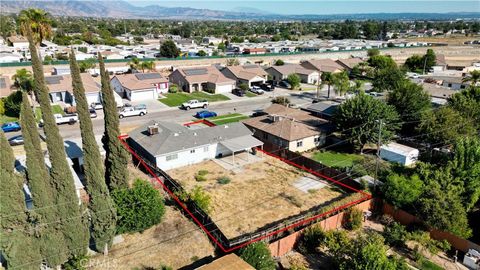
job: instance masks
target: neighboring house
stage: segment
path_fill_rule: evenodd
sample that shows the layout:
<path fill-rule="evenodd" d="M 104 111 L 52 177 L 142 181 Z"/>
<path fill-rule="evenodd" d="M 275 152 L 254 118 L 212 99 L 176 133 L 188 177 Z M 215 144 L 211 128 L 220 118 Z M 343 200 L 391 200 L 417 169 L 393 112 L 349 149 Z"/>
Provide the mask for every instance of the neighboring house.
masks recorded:
<path fill-rule="evenodd" d="M 202 44 L 206 44 L 208 45 L 210 44 L 217 45 L 223 42 L 223 39 L 214 37 L 204 37 L 202 40 Z"/>
<path fill-rule="evenodd" d="M 228 78 L 223 74 L 219 70 L 213 66 L 207 66 L 205 67 L 188 68 L 182 69 L 178 69 L 172 72 L 169 77 L 171 83 L 174 83 L 178 85 L 182 91 L 188 92 L 190 93 L 196 91 L 205 91 L 213 93 L 229 93 L 234 89 L 235 85 L 235 80 Z"/>
<path fill-rule="evenodd" d="M 101 52 L 101 54 L 104 59 L 112 60 L 125 59 L 124 55 L 121 54 L 116 52 L 108 51 L 105 51 Z"/>
<path fill-rule="evenodd" d="M 111 85 L 114 91 L 122 97 L 126 98 L 132 101 L 151 100 L 159 99 L 158 98 L 161 93 L 167 93 L 169 85 L 168 78 L 162 77 L 160 73 L 135 73 L 133 74 L 127 74 L 115 75 L 111 80 Z"/>
<path fill-rule="evenodd" d="M 418 159 L 419 154 L 419 150 L 411 147 L 393 142 L 386 145 L 382 145 L 380 148 L 380 157 L 385 160 L 402 164 L 402 165 L 407 166 L 414 164 Z"/>
<path fill-rule="evenodd" d="M 324 100 L 326 101 L 322 101 L 315 103 L 311 103 L 313 104 L 301 109 L 313 114 L 313 115 L 326 119 L 331 119 L 333 115 L 336 111 L 338 107 L 341 103 L 331 100 Z"/>
<path fill-rule="evenodd" d="M 49 89 L 49 95 L 52 103 L 62 102 L 70 104 L 75 106 L 75 99 L 73 94 L 72 85 L 72 80 L 71 75 L 55 75 L 45 77 L 46 83 Z M 81 77 L 85 91 L 86 98 L 88 104 L 101 101 L 101 85 L 96 82 L 88 73 L 81 73 Z"/>
<path fill-rule="evenodd" d="M 129 133 L 129 144 L 146 159 L 162 170 L 167 170 L 198 163 L 212 159 L 232 155 L 232 159 L 236 153 L 248 151 L 255 147 L 262 146 L 262 142 L 254 138 L 251 131 L 246 126 L 241 123 L 233 123 L 206 128 L 192 129 L 172 122 L 152 121 L 136 129 Z"/>
<path fill-rule="evenodd" d="M 18 35 L 14 36 L 11 36 L 7 38 L 7 41 L 9 46 L 13 46 L 15 48 L 28 48 L 29 44 L 27 39 L 25 37 Z"/>
<path fill-rule="evenodd" d="M 452 77 L 454 76 L 432 76 L 433 79 L 436 80 L 437 84 L 455 90 L 462 90 L 468 87 L 469 83 L 467 82 L 463 82 L 463 77 L 458 76 Z"/>
<path fill-rule="evenodd" d="M 300 65 L 306 69 L 315 70 L 321 73 L 326 72 L 335 73 L 343 71 L 345 68 L 341 65 L 335 61 L 331 59 L 320 59 L 316 60 L 309 60 L 301 62 Z"/>
<path fill-rule="evenodd" d="M 0 52 L 0 63 L 12 63 L 21 62 L 23 58 L 22 56 L 16 53 L 6 52 Z"/>
<path fill-rule="evenodd" d="M 254 85 L 259 85 L 264 83 L 267 79 L 268 73 L 264 69 L 257 65 L 245 65 L 241 66 L 228 66 L 220 71 L 227 77 L 231 79 L 236 80 L 237 86 L 243 83 L 247 84 L 250 88 Z"/>
<path fill-rule="evenodd" d="M 69 75 L 71 73 L 70 68 L 69 66 L 56 66 L 58 67 L 53 67 L 52 71 L 52 75 Z"/>
<path fill-rule="evenodd" d="M 0 98 L 3 98 L 9 96 L 13 91 L 17 91 L 12 89 L 12 85 L 9 76 L 1 75 L 0 76 Z"/>
<path fill-rule="evenodd" d="M 357 57 L 352 57 L 354 58 L 340 59 L 336 60 L 335 62 L 339 64 L 345 70 L 349 72 L 356 66 L 359 64 L 364 62 L 361 58 Z"/>
<path fill-rule="evenodd" d="M 247 54 L 254 55 L 264 54 L 266 53 L 266 49 L 264 48 L 246 48 L 243 50 L 243 54 Z"/>
<path fill-rule="evenodd" d="M 83 52 L 78 51 L 76 52 L 75 53 L 75 57 L 77 61 L 83 61 L 91 58 L 95 58 L 95 55 L 87 53 L 83 53 Z"/>
<path fill-rule="evenodd" d="M 306 112 L 301 110 L 288 108 L 279 104 L 274 104 L 264 110 L 268 114 L 266 115 L 252 118 L 242 121 L 253 132 L 255 137 L 266 143 L 270 143 L 280 147 L 287 148 L 292 151 L 296 151 L 301 152 L 311 150 L 324 144 L 326 139 L 326 135 L 329 131 L 330 125 L 328 121 L 311 115 Z"/>
<path fill-rule="evenodd" d="M 439 106 L 442 105 L 446 105 L 449 98 L 454 94 L 458 92 L 449 88 L 441 86 L 435 84 L 425 83 L 421 83 L 422 86 L 425 91 L 430 94 L 432 104 Z"/>
<path fill-rule="evenodd" d="M 317 84 L 320 80 L 320 76 L 319 72 L 311 69 L 307 69 L 297 64 L 286 64 L 279 66 L 274 66 L 270 67 L 265 70 L 272 78 L 275 82 L 276 81 L 286 80 L 290 74 L 297 74 L 300 78 L 303 83 L 313 84 Z"/>

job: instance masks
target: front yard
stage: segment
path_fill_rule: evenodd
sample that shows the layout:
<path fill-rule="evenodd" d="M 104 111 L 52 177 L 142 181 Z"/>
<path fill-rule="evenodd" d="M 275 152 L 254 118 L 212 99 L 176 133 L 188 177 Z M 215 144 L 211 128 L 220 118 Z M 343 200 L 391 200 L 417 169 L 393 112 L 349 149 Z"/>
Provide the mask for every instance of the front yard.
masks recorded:
<path fill-rule="evenodd" d="M 53 104 L 55 105 L 51 105 L 52 110 L 53 114 L 59 114 L 63 115 L 65 113 L 60 105 Z M 36 107 L 35 110 L 35 115 L 38 122 L 42 117 L 41 115 L 41 111 L 40 107 Z"/>
<path fill-rule="evenodd" d="M 231 113 L 233 114 L 228 114 L 215 117 L 209 118 L 207 120 L 217 125 L 220 125 L 234 122 L 238 122 L 245 119 L 250 118 L 247 116 L 242 114 L 236 113 Z"/>
<path fill-rule="evenodd" d="M 164 94 L 165 98 L 160 98 L 159 101 L 166 105 L 170 107 L 177 107 L 181 105 L 183 103 L 190 100 L 195 99 L 202 100 L 206 100 L 209 102 L 213 102 L 229 100 L 231 99 L 226 96 L 221 94 L 210 94 L 203 92 L 198 91 L 200 92 L 187 93 L 183 92 L 173 93 L 168 93 Z"/>
<path fill-rule="evenodd" d="M 11 122 L 15 122 L 19 120 L 19 119 L 15 117 L 11 117 L 6 115 L 0 115 L 0 125 L 6 123 Z"/>

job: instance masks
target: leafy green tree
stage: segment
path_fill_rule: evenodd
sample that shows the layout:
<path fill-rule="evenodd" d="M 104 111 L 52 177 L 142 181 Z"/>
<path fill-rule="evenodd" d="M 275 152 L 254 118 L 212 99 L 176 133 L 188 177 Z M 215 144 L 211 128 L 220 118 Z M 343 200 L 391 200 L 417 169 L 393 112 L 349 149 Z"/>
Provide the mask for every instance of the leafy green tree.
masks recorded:
<path fill-rule="evenodd" d="M 140 60 L 138 58 L 134 57 L 135 58 L 131 58 L 131 60 L 127 62 L 127 64 L 129 67 L 129 72 L 132 73 L 137 72 L 141 67 Z M 99 56 L 99 62 L 100 60 L 100 54 Z M 102 60 L 103 62 L 103 59 Z"/>
<path fill-rule="evenodd" d="M 29 45 L 35 82 L 34 90 L 40 106 L 44 123 L 44 130 L 46 137 L 46 142 L 51 166 L 50 171 L 50 175 L 56 189 L 55 204 L 57 205 L 59 222 L 67 244 L 69 254 L 79 256 L 85 254 L 88 243 L 88 231 L 84 220 L 85 216 L 81 213 L 70 166 L 67 161 L 63 140 L 59 133 L 59 130 L 54 119 L 50 101 L 48 88 L 45 82 L 43 67 L 38 55 L 30 29 L 27 29 L 27 37 L 29 41 Z"/>
<path fill-rule="evenodd" d="M 266 243 L 262 242 L 255 242 L 239 250 L 239 256 L 245 261 L 256 269 L 259 270 L 276 270 L 276 265 L 272 257 L 269 249 Z"/>
<path fill-rule="evenodd" d="M 317 225 L 312 225 L 314 226 L 307 227 L 303 232 L 300 241 L 299 247 L 301 252 L 313 253 L 317 252 L 317 248 L 325 241 L 326 234 L 323 230 L 321 226 Z"/>
<path fill-rule="evenodd" d="M 434 51 L 432 50 L 434 49 L 427 49 L 427 51 L 425 55 L 423 57 L 422 61 L 424 64 L 425 71 L 427 71 L 431 69 L 436 63 L 436 56 Z"/>
<path fill-rule="evenodd" d="M 132 188 L 118 188 L 112 192 L 112 196 L 115 202 L 118 217 L 117 226 L 117 233 L 124 233 L 141 232 L 160 222 L 165 212 L 163 197 L 161 195 L 150 183 L 140 179 L 136 179 Z"/>
<path fill-rule="evenodd" d="M 467 119 L 472 119 L 477 128 L 480 129 L 480 87 L 476 86 L 471 86 L 466 89 L 462 90 L 462 91 L 451 96 L 448 100 L 448 106 L 454 109 Z"/>
<path fill-rule="evenodd" d="M 2 130 L 0 130 L 0 221 L 0 247 L 2 250 L 2 254 L 6 262 L 7 269 L 38 269 L 42 261 L 38 245 L 33 239 L 33 231 L 28 221 L 27 211 L 25 207 L 25 197 L 23 191 L 23 185 L 24 181 L 23 177 L 14 171 L 15 159 L 11 148 Z"/>
<path fill-rule="evenodd" d="M 332 76 L 333 83 L 334 87 L 334 90 L 336 94 L 342 96 L 347 93 L 350 89 L 350 83 L 349 78 L 347 72 L 343 71 L 345 72 L 334 73 Z"/>
<path fill-rule="evenodd" d="M 295 89 L 299 87 L 300 85 L 301 80 L 299 76 L 296 74 L 289 74 L 287 78 L 288 83 L 291 85 L 291 89 Z"/>
<path fill-rule="evenodd" d="M 171 58 L 175 58 L 179 56 L 180 52 L 180 51 L 172 40 L 167 40 L 163 42 L 160 47 L 160 55 L 163 57 Z"/>
<path fill-rule="evenodd" d="M 348 210 L 345 214 L 345 223 L 344 225 L 346 229 L 351 230 L 356 230 L 360 228 L 361 228 L 363 220 L 363 213 L 360 209 L 353 207 Z"/>
<path fill-rule="evenodd" d="M 391 57 L 383 55 L 373 55 L 368 59 L 368 63 L 373 67 L 377 69 L 384 69 L 397 68 L 397 66 L 395 62 Z"/>
<path fill-rule="evenodd" d="M 474 86 L 480 82 L 480 70 L 472 70 L 474 71 L 470 71 L 468 75 L 462 79 L 462 82 L 470 82 L 471 86 Z"/>
<path fill-rule="evenodd" d="M 26 93 L 23 93 L 22 107 L 20 121 L 22 128 L 22 133 L 24 140 L 24 147 L 26 154 L 26 173 L 27 183 L 31 192 L 34 208 L 32 212 L 34 215 L 36 223 L 40 223 L 39 228 L 39 234 L 36 242 L 39 247 L 42 257 L 46 259 L 47 264 L 52 267 L 60 265 L 68 260 L 68 252 L 64 235 L 59 227 L 55 226 L 60 214 L 59 209 L 55 207 L 57 192 L 54 187 L 55 183 L 50 175 L 44 161 L 44 156 L 36 123 L 35 118 Z M 40 224 L 48 224 L 46 226 Z"/>
<path fill-rule="evenodd" d="M 94 58 L 89 58 L 79 62 L 78 66 L 81 73 L 85 73 L 86 71 L 90 69 L 94 69 L 96 66 L 96 59 Z"/>
<path fill-rule="evenodd" d="M 150 71 L 155 71 L 155 63 L 152 61 L 144 61 L 140 63 L 140 68 L 142 69 L 142 73 L 145 73 L 145 70 Z"/>
<path fill-rule="evenodd" d="M 390 91 L 395 89 L 401 87 L 406 79 L 405 78 L 405 74 L 399 68 L 394 67 L 392 68 L 388 68 L 378 69 L 374 71 L 374 75 L 372 85 L 375 91 L 379 92 Z"/>
<path fill-rule="evenodd" d="M 52 21 L 48 13 L 40 9 L 31 8 L 26 10 L 22 10 L 19 15 L 20 29 L 23 35 L 27 36 L 29 32 L 31 32 L 34 45 L 38 45 L 44 40 L 50 39 L 52 35 L 52 30 L 51 25 Z"/>
<path fill-rule="evenodd" d="M 82 141 L 85 179 L 86 183 L 86 189 L 90 200 L 88 206 L 91 218 L 91 237 L 95 245 L 97 251 L 105 251 L 112 243 L 115 232 L 116 214 L 113 201 L 109 193 L 105 180 L 105 170 L 101 162 L 102 158 L 98 146 L 96 142 L 86 96 L 78 65 L 75 58 L 73 50 L 70 56 L 70 65 L 72 80 L 73 93 L 75 97 L 77 110 L 80 122 L 80 129 Z"/>
<path fill-rule="evenodd" d="M 423 66 L 424 60 L 422 56 L 415 54 L 406 59 L 404 65 L 408 70 L 412 71 L 416 71 L 420 69 L 423 69 Z"/>
<path fill-rule="evenodd" d="M 397 111 L 405 122 L 402 126 L 402 134 L 409 134 L 414 131 L 420 120 L 423 112 L 424 112 L 431 108 L 431 98 L 429 94 L 424 90 L 422 86 L 408 81 L 405 81 L 401 86 L 388 93 L 387 104 L 394 106 Z"/>
<path fill-rule="evenodd" d="M 449 107 L 441 107 L 440 109 L 433 111 L 427 111 L 422 114 L 421 121 L 417 129 L 418 133 L 424 134 L 423 138 L 428 142 L 434 144 L 442 144 L 444 145 L 449 144 L 460 138 L 467 136 L 473 136 L 476 134 L 476 130 L 472 121 L 465 118 L 458 112 Z"/>
<path fill-rule="evenodd" d="M 410 177 L 405 176 L 396 174 L 392 174 L 387 177 L 385 182 L 382 188 L 383 194 L 386 200 L 394 206 L 400 208 L 408 207 L 415 203 L 419 198 L 422 194 L 424 190 L 424 186 L 423 182 L 418 175 L 414 175 Z"/>
<path fill-rule="evenodd" d="M 105 66 L 101 54 L 99 54 L 99 59 L 101 79 L 102 89 L 101 88 L 102 96 L 102 100 L 104 112 L 104 121 L 105 131 L 102 140 L 104 148 L 106 152 L 105 167 L 106 173 L 105 173 L 108 186 L 111 191 L 117 188 L 124 188 L 128 187 L 128 170 L 127 166 L 128 162 L 128 153 L 124 148 L 119 139 L 120 134 L 119 125 L 119 119 L 116 102 L 114 96 L 113 90 L 111 89 L 109 76 L 105 69 Z"/>
<path fill-rule="evenodd" d="M 405 226 L 404 226 L 397 222 L 392 222 L 392 223 L 385 226 L 383 233 L 384 238 L 386 243 L 391 246 L 395 247 L 399 247 L 401 248 L 405 246 L 409 236 Z"/>
<path fill-rule="evenodd" d="M 275 66 L 281 66 L 285 64 L 283 60 L 281 59 L 277 59 L 274 63 Z"/>
<path fill-rule="evenodd" d="M 20 91 L 14 91 L 3 100 L 4 104 L 5 112 L 6 115 L 13 117 L 18 117 L 20 113 L 21 104 L 22 96 L 22 92 Z"/>
<path fill-rule="evenodd" d="M 380 120 L 382 120 L 381 131 L 381 139 L 382 143 L 387 143 L 394 136 L 395 132 L 399 127 L 398 121 L 399 117 L 393 106 L 387 104 L 368 95 L 362 93 L 348 100 L 340 105 L 334 115 L 333 119 L 337 127 L 344 137 L 353 145 L 362 152 L 366 143 L 377 143 L 379 130 Z"/>

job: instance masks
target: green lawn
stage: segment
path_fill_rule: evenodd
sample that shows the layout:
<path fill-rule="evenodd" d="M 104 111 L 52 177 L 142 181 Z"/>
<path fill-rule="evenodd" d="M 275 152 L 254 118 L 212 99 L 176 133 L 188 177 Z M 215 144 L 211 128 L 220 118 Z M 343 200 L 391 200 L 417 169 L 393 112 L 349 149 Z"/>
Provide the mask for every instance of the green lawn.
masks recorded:
<path fill-rule="evenodd" d="M 170 107 L 176 107 L 189 100 L 195 99 L 202 100 L 206 100 L 210 102 L 212 102 L 230 100 L 227 96 L 220 94 L 208 94 L 204 92 L 194 92 L 189 94 L 189 93 L 180 92 L 178 93 L 169 93 L 165 94 L 165 98 L 163 98 L 159 99 L 159 101 Z"/>
<path fill-rule="evenodd" d="M 15 122 L 19 120 L 18 118 L 14 117 L 12 117 L 4 115 L 0 115 L 0 124 L 2 124 L 10 122 Z"/>
<path fill-rule="evenodd" d="M 361 160 L 363 157 L 359 155 L 353 154 L 340 153 L 336 152 L 327 151 L 323 152 L 316 152 L 312 155 L 312 159 L 313 159 L 327 166 L 332 167 L 350 167 L 352 166 L 354 161 Z"/>
<path fill-rule="evenodd" d="M 52 112 L 55 114 L 64 114 L 64 112 L 61 106 L 59 105 L 51 105 L 52 109 Z M 39 121 L 41 118 L 41 111 L 40 107 L 36 107 L 35 110 L 35 115 L 37 120 Z"/>
<path fill-rule="evenodd" d="M 420 269 L 423 270 L 443 270 L 444 268 L 426 259 L 424 259 L 421 264 Z"/>
<path fill-rule="evenodd" d="M 254 97 L 258 96 L 258 95 L 250 91 L 246 91 L 245 96 L 250 97 Z"/>
<path fill-rule="evenodd" d="M 249 118 L 250 117 L 237 113 L 231 113 L 233 114 L 228 114 L 210 118 L 208 118 L 208 121 L 212 122 L 217 125 L 220 125 L 228 123 L 237 122 L 241 121 L 241 120 Z"/>

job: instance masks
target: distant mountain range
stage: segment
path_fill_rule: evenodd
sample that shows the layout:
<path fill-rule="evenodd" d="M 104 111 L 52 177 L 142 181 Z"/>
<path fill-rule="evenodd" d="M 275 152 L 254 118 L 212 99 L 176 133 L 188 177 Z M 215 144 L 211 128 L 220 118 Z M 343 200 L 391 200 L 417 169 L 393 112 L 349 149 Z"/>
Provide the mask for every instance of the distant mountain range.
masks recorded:
<path fill-rule="evenodd" d="M 480 12 L 442 13 L 388 13 L 354 14 L 316 15 L 315 14 L 283 15 L 264 12 L 253 8 L 238 8 L 233 11 L 225 11 L 180 7 L 163 7 L 158 5 L 140 6 L 136 6 L 124 1 L 102 1 L 56 0 L 38 1 L 12 0 L 0 0 L 0 9 L 2 13 L 18 13 L 20 10 L 33 7 L 43 9 L 55 16 L 96 17 L 128 18 L 159 19 L 202 20 L 308 20 L 312 21 L 323 20 L 343 20 L 347 19 L 356 20 L 376 19 L 379 20 L 443 20 L 466 19 L 480 19 Z"/>

